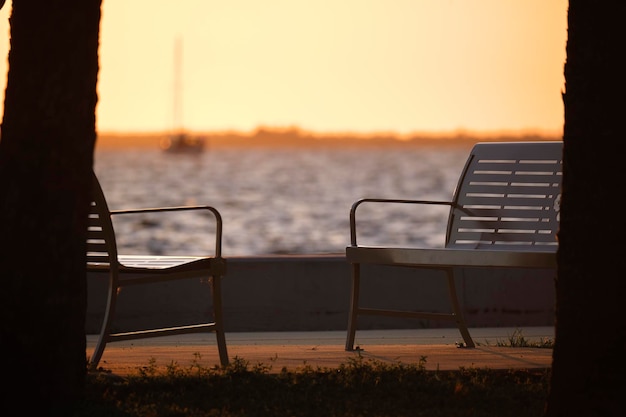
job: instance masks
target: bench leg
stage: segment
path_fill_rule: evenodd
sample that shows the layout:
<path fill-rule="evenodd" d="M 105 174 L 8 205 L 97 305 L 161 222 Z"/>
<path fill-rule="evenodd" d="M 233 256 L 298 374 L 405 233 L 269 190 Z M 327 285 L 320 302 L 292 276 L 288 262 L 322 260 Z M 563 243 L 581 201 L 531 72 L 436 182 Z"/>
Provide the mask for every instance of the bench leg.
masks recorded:
<path fill-rule="evenodd" d="M 456 290 L 456 286 L 454 276 L 454 272 L 452 268 L 446 268 L 446 273 L 448 281 L 448 284 L 450 299 L 455 316 L 456 323 L 458 328 L 465 343 L 466 347 L 471 348 L 476 347 L 471 337 L 465 321 L 464 316 L 461 309 Z"/>
<path fill-rule="evenodd" d="M 107 304 L 99 337 L 95 348 L 89 362 L 89 370 L 94 371 L 96 370 L 107 344 L 112 320 L 115 313 L 118 289 L 116 284 L 117 280 L 113 277 L 111 277 L 108 291 Z"/>
<path fill-rule="evenodd" d="M 354 349 L 354 345 L 357 322 L 359 304 L 360 286 L 360 264 L 352 264 L 352 289 L 347 332 L 347 338 L 345 348 L 346 351 L 351 351 Z"/>
<path fill-rule="evenodd" d="M 211 277 L 211 285 L 213 301 L 213 305 L 215 325 L 215 330 L 219 355 L 221 365 L 225 367 L 229 364 L 223 321 L 221 292 L 221 275 Z"/>

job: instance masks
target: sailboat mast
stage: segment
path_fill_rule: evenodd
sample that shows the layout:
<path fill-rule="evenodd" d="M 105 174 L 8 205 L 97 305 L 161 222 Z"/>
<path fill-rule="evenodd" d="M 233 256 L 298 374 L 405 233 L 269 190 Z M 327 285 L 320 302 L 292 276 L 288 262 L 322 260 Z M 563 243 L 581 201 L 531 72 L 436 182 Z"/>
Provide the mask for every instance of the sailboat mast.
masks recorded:
<path fill-rule="evenodd" d="M 183 90 L 183 56 L 182 39 L 179 35 L 175 40 L 174 51 L 173 92 L 173 115 L 174 131 L 161 144 L 161 148 L 170 153 L 185 153 L 190 152 L 195 155 L 200 154 L 205 146 L 204 139 L 189 135 L 184 131 L 183 124 L 183 100 L 182 96 Z"/>
<path fill-rule="evenodd" d="M 182 89 L 183 88 L 182 81 L 182 70 L 183 48 L 182 38 L 178 36 L 175 41 L 174 52 L 174 74 L 173 97 L 173 120 L 175 132 L 182 133 L 183 128 Z"/>

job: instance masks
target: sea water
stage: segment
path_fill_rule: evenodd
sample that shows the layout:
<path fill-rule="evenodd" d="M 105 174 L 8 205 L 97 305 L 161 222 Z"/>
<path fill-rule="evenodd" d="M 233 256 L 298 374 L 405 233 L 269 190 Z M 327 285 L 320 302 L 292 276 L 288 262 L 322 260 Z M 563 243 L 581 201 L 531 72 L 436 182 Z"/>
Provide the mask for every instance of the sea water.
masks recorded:
<path fill-rule="evenodd" d="M 259 148 L 214 148 L 197 155 L 172 155 L 157 149 L 110 149 L 96 151 L 94 166 L 111 210 L 200 205 L 208 205 L 218 209 L 223 221 L 222 252 L 224 257 L 282 254 L 340 254 L 350 242 L 350 207 L 360 198 L 387 198 L 449 201 L 470 149 L 465 146 L 313 149 Z M 142 252 L 154 254 L 201 254 L 215 250 L 215 220 L 207 210 L 142 216 L 127 214 L 114 216 L 119 252 L 124 253 Z M 363 204 L 357 211 L 357 238 L 359 244 L 436 247 L 443 245 L 447 216 L 447 207 L 400 204 Z"/>

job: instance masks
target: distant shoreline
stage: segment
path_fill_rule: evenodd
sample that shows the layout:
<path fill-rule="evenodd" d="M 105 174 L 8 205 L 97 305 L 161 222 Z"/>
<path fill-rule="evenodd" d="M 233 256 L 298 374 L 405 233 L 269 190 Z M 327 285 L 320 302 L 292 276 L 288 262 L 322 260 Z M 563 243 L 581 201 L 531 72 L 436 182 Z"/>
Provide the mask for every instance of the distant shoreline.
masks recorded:
<path fill-rule="evenodd" d="M 443 146 L 471 146 L 477 142 L 492 141 L 529 141 L 562 140 L 556 135 L 526 134 L 522 133 L 516 134 L 509 133 L 497 134 L 431 134 L 397 135 L 389 133 L 358 134 L 343 133 L 333 134 L 322 134 L 305 132 L 297 129 L 259 129 L 251 133 L 227 132 L 189 133 L 193 137 L 203 138 L 207 143 L 208 148 L 320 148 L 347 148 L 356 147 L 361 148 L 392 147 Z M 151 148 L 158 149 L 160 142 L 168 137 L 168 133 L 100 133 L 96 143 L 97 150 L 128 148 Z"/>

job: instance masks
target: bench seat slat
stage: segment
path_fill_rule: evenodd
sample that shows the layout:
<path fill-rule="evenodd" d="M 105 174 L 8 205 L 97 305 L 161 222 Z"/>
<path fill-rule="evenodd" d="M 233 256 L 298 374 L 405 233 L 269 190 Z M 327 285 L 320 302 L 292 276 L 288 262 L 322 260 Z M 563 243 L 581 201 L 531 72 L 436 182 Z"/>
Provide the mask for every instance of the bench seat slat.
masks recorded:
<path fill-rule="evenodd" d="M 119 255 L 118 258 L 121 265 L 132 268 L 134 267 L 139 268 L 162 269 L 178 267 L 187 264 L 204 260 L 208 260 L 210 258 L 195 256 L 162 256 L 140 255 Z"/>
<path fill-rule="evenodd" d="M 467 249 L 426 249 L 404 248 L 372 247 L 359 246 L 358 248 L 346 247 L 346 254 L 348 261 L 352 263 L 398 265 L 438 268 L 445 267 L 516 268 L 544 268 L 548 269 L 556 267 L 556 254 L 552 251 L 532 250 L 521 250 L 513 252 L 509 250 Z"/>

